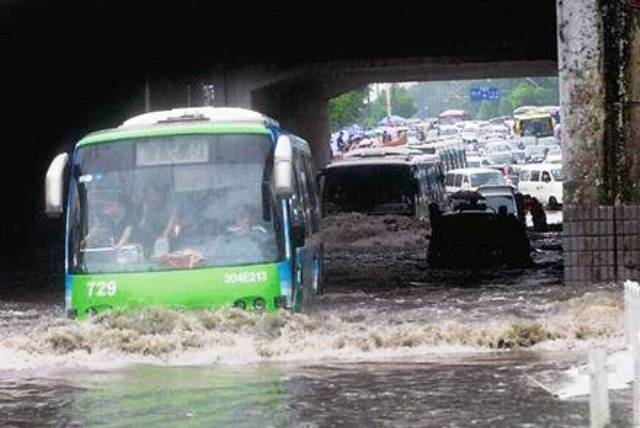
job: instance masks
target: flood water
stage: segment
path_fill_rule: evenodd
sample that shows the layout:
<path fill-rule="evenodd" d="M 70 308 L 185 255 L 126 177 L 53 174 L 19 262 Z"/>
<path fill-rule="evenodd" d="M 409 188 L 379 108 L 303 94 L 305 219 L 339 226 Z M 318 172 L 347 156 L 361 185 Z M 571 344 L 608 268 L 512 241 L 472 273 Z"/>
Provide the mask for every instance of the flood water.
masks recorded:
<path fill-rule="evenodd" d="M 560 233 L 532 234 L 536 266 L 527 269 L 478 272 L 431 271 L 425 263 L 426 240 L 416 226 L 400 218 L 367 220 L 354 216 L 330 223 L 327 232 L 326 293 L 302 314 L 282 313 L 261 315 L 234 310 L 189 312 L 148 310 L 133 314 L 115 313 L 82 322 L 62 318 L 62 290 L 22 293 L 5 292 L 0 300 L 0 426 L 120 426 L 161 425 L 190 426 L 435 426 L 588 426 L 588 397 L 560 401 L 530 380 L 538 373 L 560 370 L 586 361 L 586 349 L 596 342 L 616 350 L 622 343 L 622 290 L 614 284 L 587 288 L 563 287 Z M 630 391 L 612 392 L 612 415 L 615 425 L 624 425 L 630 414 Z"/>

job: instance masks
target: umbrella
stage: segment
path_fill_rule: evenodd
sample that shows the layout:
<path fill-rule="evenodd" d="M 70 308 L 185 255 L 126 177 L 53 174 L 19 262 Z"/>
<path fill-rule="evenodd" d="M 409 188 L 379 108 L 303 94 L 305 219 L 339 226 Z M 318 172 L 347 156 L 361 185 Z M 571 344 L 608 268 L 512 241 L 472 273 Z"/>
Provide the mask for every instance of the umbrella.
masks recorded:
<path fill-rule="evenodd" d="M 395 115 L 392 115 L 385 117 L 379 121 L 378 121 L 377 125 L 380 126 L 394 126 L 405 125 L 406 121 L 406 119 L 402 117 Z"/>
<path fill-rule="evenodd" d="M 448 110 L 443 112 L 438 116 L 442 118 L 445 117 L 462 117 L 466 115 L 466 112 L 463 110 Z"/>
<path fill-rule="evenodd" d="M 347 134 L 350 135 L 363 135 L 364 133 L 363 128 L 357 125 L 353 125 L 348 128 L 347 129 Z"/>

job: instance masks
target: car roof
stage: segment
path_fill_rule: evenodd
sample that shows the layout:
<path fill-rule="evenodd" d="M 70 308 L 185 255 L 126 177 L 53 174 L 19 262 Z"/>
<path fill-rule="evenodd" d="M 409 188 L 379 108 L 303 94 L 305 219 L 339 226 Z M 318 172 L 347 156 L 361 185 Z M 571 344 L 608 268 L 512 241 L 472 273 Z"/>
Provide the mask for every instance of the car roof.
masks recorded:
<path fill-rule="evenodd" d="M 546 163 L 540 163 L 538 164 L 522 165 L 518 168 L 521 170 L 528 170 L 547 169 L 558 169 L 562 168 L 562 164 Z"/>
<path fill-rule="evenodd" d="M 497 195 L 508 194 L 513 195 L 515 191 L 514 186 L 503 185 L 501 186 L 494 185 L 490 186 L 483 186 L 479 187 L 476 191 L 481 194 L 486 196 L 487 195 Z"/>
<path fill-rule="evenodd" d="M 493 172 L 491 173 L 496 172 L 496 170 L 489 168 L 458 168 L 460 169 L 456 169 L 448 171 L 447 174 L 472 174 L 476 173 Z"/>

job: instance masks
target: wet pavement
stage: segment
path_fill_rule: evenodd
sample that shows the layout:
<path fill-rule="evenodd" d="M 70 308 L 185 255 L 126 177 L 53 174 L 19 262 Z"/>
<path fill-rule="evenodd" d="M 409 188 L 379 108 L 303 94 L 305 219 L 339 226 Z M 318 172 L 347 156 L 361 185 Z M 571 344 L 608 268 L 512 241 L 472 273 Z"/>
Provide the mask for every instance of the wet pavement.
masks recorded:
<path fill-rule="evenodd" d="M 586 397 L 564 401 L 555 398 L 529 380 L 537 373 L 560 370 L 585 361 L 587 348 L 596 342 L 615 350 L 622 342 L 622 289 L 614 284 L 585 288 L 563 287 L 560 232 L 532 233 L 535 266 L 526 269 L 471 272 L 430 270 L 425 261 L 427 239 L 423 230 L 403 219 L 365 219 L 357 216 L 330 223 L 327 233 L 326 293 L 302 314 L 248 314 L 240 311 L 184 313 L 170 310 L 108 316 L 80 323 L 62 318 L 62 291 L 4 294 L 0 301 L 0 328 L 4 334 L 0 342 L 0 425 L 95 425 L 118 426 L 126 424 L 280 426 L 588 426 L 588 401 Z M 614 423 L 618 426 L 628 419 L 630 407 L 629 391 L 612 393 Z"/>

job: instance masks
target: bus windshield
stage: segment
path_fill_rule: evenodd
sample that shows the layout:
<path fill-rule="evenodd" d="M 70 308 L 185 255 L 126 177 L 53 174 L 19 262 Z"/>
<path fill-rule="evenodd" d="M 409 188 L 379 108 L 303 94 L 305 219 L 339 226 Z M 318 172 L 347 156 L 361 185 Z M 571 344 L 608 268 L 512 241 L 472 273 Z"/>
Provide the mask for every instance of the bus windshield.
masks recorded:
<path fill-rule="evenodd" d="M 357 212 L 367 214 L 388 214 L 411 215 L 415 214 L 415 206 L 416 186 L 411 166 L 402 164 L 398 165 L 357 165 L 345 166 L 328 169 L 325 174 L 324 201 L 325 213 L 330 215 L 342 212 Z"/>
<path fill-rule="evenodd" d="M 546 137 L 554 135 L 553 130 L 553 122 L 551 116 L 546 117 L 534 118 L 521 119 L 521 136 L 527 136 Z"/>
<path fill-rule="evenodd" d="M 474 173 L 470 174 L 471 185 L 475 187 L 485 186 L 492 185 L 504 185 L 505 181 L 499 171 L 489 172 Z"/>
<path fill-rule="evenodd" d="M 142 138 L 82 146 L 75 155 L 70 188 L 69 223 L 69 271 L 75 273 L 134 272 L 275 262 L 281 257 L 283 244 L 280 239 L 281 221 L 271 190 L 272 144 L 267 135 L 202 134 Z"/>

